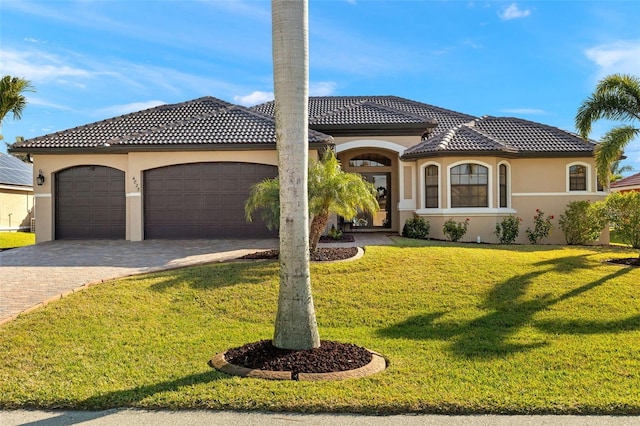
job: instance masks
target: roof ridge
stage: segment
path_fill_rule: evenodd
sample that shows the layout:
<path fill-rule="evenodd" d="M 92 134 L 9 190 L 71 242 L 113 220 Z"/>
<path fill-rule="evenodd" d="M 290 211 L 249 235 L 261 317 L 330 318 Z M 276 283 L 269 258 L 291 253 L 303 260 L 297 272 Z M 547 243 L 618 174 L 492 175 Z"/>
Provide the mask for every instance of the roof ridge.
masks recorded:
<path fill-rule="evenodd" d="M 498 145 L 503 147 L 508 150 L 512 150 L 518 153 L 519 149 L 506 142 L 495 136 L 477 127 L 476 124 L 484 120 L 490 116 L 484 115 L 466 123 L 464 123 L 460 126 L 466 126 L 466 127 Z"/>

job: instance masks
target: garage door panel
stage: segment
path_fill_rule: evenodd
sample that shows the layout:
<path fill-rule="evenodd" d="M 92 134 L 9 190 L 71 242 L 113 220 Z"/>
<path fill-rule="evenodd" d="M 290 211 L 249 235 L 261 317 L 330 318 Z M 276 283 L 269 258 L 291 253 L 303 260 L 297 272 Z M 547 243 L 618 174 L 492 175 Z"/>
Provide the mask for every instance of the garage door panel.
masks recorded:
<path fill-rule="evenodd" d="M 126 230 L 126 202 L 124 182 L 124 171 L 102 166 L 78 166 L 58 172 L 55 179 L 55 233 L 56 239 L 124 239 Z"/>
<path fill-rule="evenodd" d="M 277 175 L 277 168 L 272 166 L 244 163 L 219 163 L 208 163 L 185 164 L 149 170 L 144 173 L 144 198 L 145 238 L 216 238 L 273 237 L 278 234 L 274 231 L 269 231 L 259 219 L 249 224 L 245 221 L 244 204 L 249 195 L 249 190 L 254 184 Z"/>

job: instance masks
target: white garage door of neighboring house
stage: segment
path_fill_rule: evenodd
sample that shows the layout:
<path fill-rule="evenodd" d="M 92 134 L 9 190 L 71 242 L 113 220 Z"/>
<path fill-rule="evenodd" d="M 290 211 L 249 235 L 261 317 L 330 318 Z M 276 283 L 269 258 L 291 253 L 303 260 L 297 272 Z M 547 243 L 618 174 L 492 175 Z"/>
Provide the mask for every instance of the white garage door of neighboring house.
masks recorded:
<path fill-rule="evenodd" d="M 59 240 L 66 239 L 125 239 L 126 207 L 124 172 L 110 167 L 89 165 L 69 168 L 56 173 L 55 184 L 55 238 Z"/>
<path fill-rule="evenodd" d="M 252 185 L 266 178 L 277 177 L 277 167 L 273 166 L 249 163 L 225 162 L 209 162 L 170 166 L 144 171 L 144 239 L 240 238 L 260 238 L 277 236 L 277 231 L 269 231 L 257 216 L 251 224 L 245 220 L 244 205 Z"/>

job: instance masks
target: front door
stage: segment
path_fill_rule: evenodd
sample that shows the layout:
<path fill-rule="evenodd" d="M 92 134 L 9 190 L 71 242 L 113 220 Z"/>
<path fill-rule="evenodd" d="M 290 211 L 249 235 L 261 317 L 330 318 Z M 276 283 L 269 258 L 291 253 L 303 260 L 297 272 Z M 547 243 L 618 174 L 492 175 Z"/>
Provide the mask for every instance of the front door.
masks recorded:
<path fill-rule="evenodd" d="M 375 214 L 359 213 L 354 222 L 355 227 L 361 229 L 372 229 L 391 228 L 391 173 L 382 172 L 376 173 L 367 173 L 360 173 L 367 182 L 373 183 L 377 192 L 376 197 L 379 205 L 379 209 Z"/>

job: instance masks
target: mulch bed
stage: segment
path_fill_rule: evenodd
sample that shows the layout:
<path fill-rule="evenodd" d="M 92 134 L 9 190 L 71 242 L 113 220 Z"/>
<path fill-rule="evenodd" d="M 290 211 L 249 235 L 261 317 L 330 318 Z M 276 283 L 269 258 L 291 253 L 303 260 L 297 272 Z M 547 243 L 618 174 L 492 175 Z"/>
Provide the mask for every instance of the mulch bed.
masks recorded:
<path fill-rule="evenodd" d="M 358 253 L 357 247 L 350 247 L 346 248 L 318 248 L 310 257 L 311 261 L 330 261 L 350 259 Z M 273 249 L 248 254 L 239 258 L 242 259 L 278 259 L 279 255 L 279 249 Z"/>
<path fill-rule="evenodd" d="M 372 359 L 372 355 L 367 349 L 351 344 L 332 341 L 322 340 L 319 348 L 304 350 L 291 350 L 276 348 L 269 339 L 247 344 L 241 347 L 230 349 L 225 354 L 226 361 L 232 364 L 252 369 L 275 371 L 291 371 L 294 378 L 299 373 L 326 373 L 353 370 L 364 366 L 370 363 Z"/>
<path fill-rule="evenodd" d="M 606 262 L 610 263 L 629 266 L 636 267 L 640 267 L 640 258 L 638 257 L 635 257 L 631 258 L 623 258 L 611 259 Z"/>
<path fill-rule="evenodd" d="M 353 242 L 355 241 L 355 237 L 353 235 L 349 234 L 344 234 L 339 238 L 335 239 L 328 236 L 321 236 L 319 242 L 322 243 L 348 243 Z"/>

